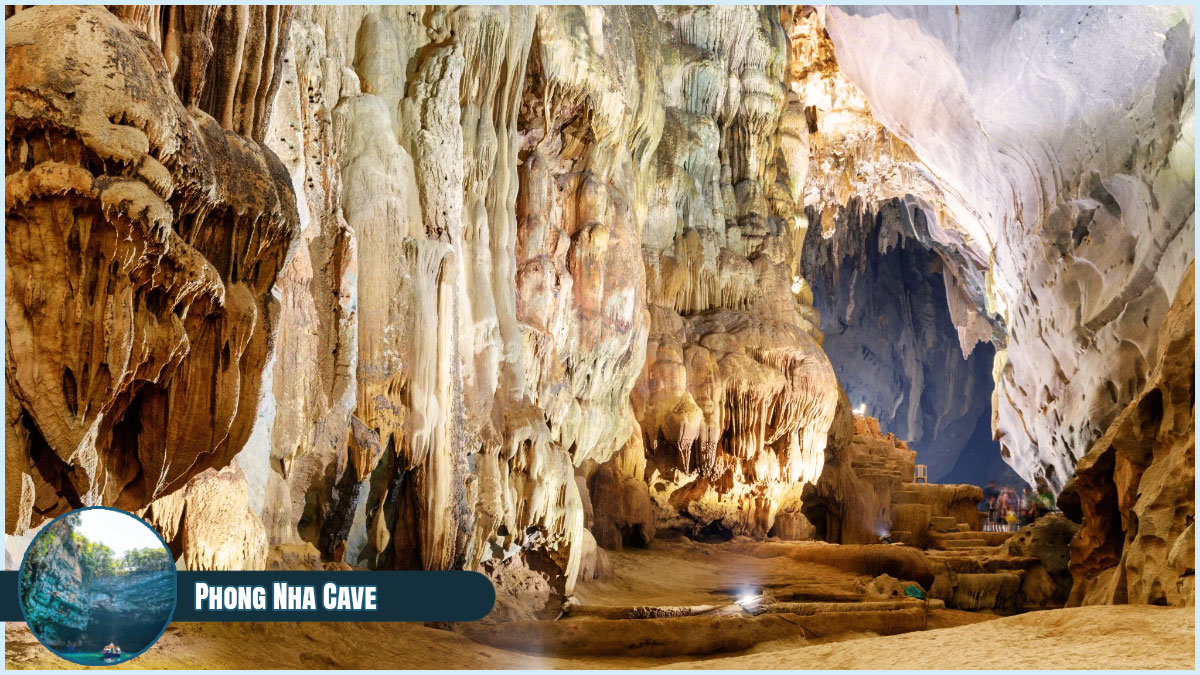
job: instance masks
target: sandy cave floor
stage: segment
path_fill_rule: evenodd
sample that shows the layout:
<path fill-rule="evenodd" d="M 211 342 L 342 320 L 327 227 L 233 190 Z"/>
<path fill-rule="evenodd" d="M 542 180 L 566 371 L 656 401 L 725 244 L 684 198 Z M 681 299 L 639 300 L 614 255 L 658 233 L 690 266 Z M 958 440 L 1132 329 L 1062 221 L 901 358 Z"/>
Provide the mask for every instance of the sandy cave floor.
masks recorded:
<path fill-rule="evenodd" d="M 605 668 L 983 668 L 1193 668 L 1195 661 L 1195 618 L 1194 609 L 1139 606 L 1106 606 L 1044 611 L 1004 617 L 942 609 L 929 613 L 928 630 L 884 637 L 868 633 L 853 633 L 823 640 L 800 635 L 761 642 L 743 650 L 702 656 L 645 657 L 615 653 L 611 656 L 555 657 L 502 649 L 471 640 L 459 633 L 418 624 L 282 623 L 177 623 L 169 627 L 160 641 L 143 656 L 115 668 L 406 668 L 410 669 Z M 615 574 L 610 580 L 580 584 L 576 595 L 584 606 L 724 604 L 747 588 L 766 587 L 779 594 L 818 597 L 853 592 L 856 575 L 819 564 L 799 562 L 778 554 L 779 547 L 739 544 L 700 544 L 684 541 L 655 542 L 653 549 L 611 553 Z M 6 667 L 15 669 L 76 667 L 40 646 L 22 622 L 5 626 Z"/>

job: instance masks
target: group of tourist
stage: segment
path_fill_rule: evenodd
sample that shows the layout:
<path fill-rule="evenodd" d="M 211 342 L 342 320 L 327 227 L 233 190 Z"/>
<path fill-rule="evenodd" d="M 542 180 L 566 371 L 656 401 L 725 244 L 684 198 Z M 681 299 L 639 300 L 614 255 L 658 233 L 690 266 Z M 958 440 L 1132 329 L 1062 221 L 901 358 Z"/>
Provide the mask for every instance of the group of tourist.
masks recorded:
<path fill-rule="evenodd" d="M 1044 488 L 1035 493 L 1029 486 L 1024 486 L 1019 494 L 1013 486 L 998 487 L 994 481 L 989 481 L 984 490 L 984 499 L 988 513 L 988 518 L 984 525 L 984 531 L 1014 531 L 1055 509 L 1054 496 L 1049 490 Z"/>

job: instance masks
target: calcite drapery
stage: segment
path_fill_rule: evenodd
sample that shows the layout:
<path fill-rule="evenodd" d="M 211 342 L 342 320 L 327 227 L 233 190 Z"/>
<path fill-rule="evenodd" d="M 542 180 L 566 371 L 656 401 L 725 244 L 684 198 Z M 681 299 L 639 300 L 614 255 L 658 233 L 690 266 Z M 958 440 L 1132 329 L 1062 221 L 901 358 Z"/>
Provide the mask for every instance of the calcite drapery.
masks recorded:
<path fill-rule="evenodd" d="M 814 316 L 792 293 L 790 174 L 774 133 L 786 119 L 784 36 L 771 11 L 748 8 L 340 8 L 297 8 L 267 143 L 285 160 L 299 197 L 304 243 L 280 282 L 287 313 L 255 434 L 238 459 L 251 485 L 251 499 L 276 543 L 306 539 L 351 564 L 438 567 L 481 565 L 503 575 L 509 559 L 551 574 L 564 592 L 574 580 L 586 524 L 628 531 L 596 534 L 610 544 L 635 530 L 651 537 L 655 524 L 645 480 L 645 442 L 657 445 L 660 420 L 685 447 L 703 433 L 711 459 L 735 425 L 749 432 L 720 466 L 741 492 L 719 507 L 730 514 L 753 501 L 757 515 L 744 526 L 764 533 L 790 481 L 815 478 L 834 397 L 832 372 L 812 336 Z M 676 336 L 711 373 L 680 389 L 649 373 L 670 363 L 645 368 L 648 337 L 663 311 L 690 326 Z M 687 398 L 690 385 L 711 408 L 707 421 L 698 407 L 672 422 L 671 408 L 645 402 Z M 589 481 L 606 496 L 609 485 L 620 486 L 616 503 L 587 494 Z M 316 425 L 296 425 L 284 406 L 319 420 Z M 699 477 L 691 455 L 678 466 Z"/>
<path fill-rule="evenodd" d="M 798 512 L 800 487 L 820 474 L 825 440 L 838 398 L 832 370 L 817 340 L 811 306 L 793 292 L 794 221 L 805 162 L 793 152 L 798 110 L 786 100 L 787 59 L 785 30 L 775 15 L 765 9 L 723 7 L 662 10 L 661 17 L 682 39 L 663 52 L 665 126 L 657 154 L 658 190 L 650 201 L 644 239 L 650 330 L 646 368 L 633 396 L 649 458 L 647 477 L 665 521 L 695 531 L 711 526 L 739 533 L 768 533 L 779 511 Z"/>
<path fill-rule="evenodd" d="M 259 143 L 224 130 L 206 112 L 185 108 L 173 90 L 170 72 L 156 44 L 102 9 L 42 6 L 22 11 L 6 21 L 6 379 L 8 384 L 6 454 L 7 531 L 19 532 L 71 506 L 111 504 L 134 510 L 180 487 L 199 470 L 226 465 L 248 437 L 279 310 L 271 289 L 289 252 L 296 221 L 295 203 L 281 163 Z"/>

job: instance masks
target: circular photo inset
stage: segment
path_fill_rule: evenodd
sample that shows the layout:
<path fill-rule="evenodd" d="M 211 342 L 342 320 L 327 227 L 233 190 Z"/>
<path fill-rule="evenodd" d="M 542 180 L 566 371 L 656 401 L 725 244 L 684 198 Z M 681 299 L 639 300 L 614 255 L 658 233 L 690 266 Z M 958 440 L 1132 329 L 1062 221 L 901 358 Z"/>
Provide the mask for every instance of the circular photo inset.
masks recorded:
<path fill-rule="evenodd" d="M 158 533 L 141 519 L 125 511 L 106 507 L 90 507 L 70 512 L 52 521 L 34 537 L 23 559 L 19 576 L 19 594 L 22 611 L 30 630 L 39 641 L 57 655 L 76 664 L 92 666 L 110 665 L 130 660 L 156 643 L 170 621 L 176 604 L 176 568 L 170 551 Z"/>

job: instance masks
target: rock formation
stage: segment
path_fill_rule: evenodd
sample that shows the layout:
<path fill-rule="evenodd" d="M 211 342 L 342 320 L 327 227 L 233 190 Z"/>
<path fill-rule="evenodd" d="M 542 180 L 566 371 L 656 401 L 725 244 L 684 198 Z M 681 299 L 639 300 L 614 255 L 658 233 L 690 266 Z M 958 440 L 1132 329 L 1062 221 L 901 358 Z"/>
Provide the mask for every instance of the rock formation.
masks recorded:
<path fill-rule="evenodd" d="M 803 494 L 803 514 L 812 525 L 813 538 L 844 544 L 874 544 L 884 538 L 918 547 L 925 547 L 938 538 L 937 532 L 979 531 L 981 527 L 981 515 L 977 508 L 982 499 L 982 490 L 978 486 L 915 482 L 915 462 L 918 455 L 892 433 L 883 434 L 877 418 L 855 415 L 853 419 L 853 436 L 846 440 L 831 440 L 827 448 L 825 469 L 815 483 L 805 486 Z"/>
<path fill-rule="evenodd" d="M 1194 552 L 1195 474 L 1195 317 L 1194 264 L 1184 277 L 1158 336 L 1159 356 L 1144 388 L 1116 419 L 1078 465 L 1073 490 L 1078 496 L 1083 526 L 1071 544 L 1071 571 L 1075 581 L 1071 604 L 1138 603 L 1183 606 L 1195 605 L 1195 556 Z"/>
<path fill-rule="evenodd" d="M 805 489 L 803 511 L 805 516 L 813 525 L 815 538 L 834 543 L 853 544 L 873 544 L 892 531 L 892 494 L 904 484 L 911 484 L 914 479 L 916 452 L 909 450 L 906 443 L 892 434 L 882 434 L 878 419 L 856 415 L 853 419 L 853 437 L 841 443 L 830 443 L 826 448 L 825 467 L 818 481 Z M 930 510 L 926 507 L 926 529 Z"/>
<path fill-rule="evenodd" d="M 249 436 L 280 310 L 272 289 L 295 235 L 296 208 L 283 166 L 259 141 L 230 132 L 200 108 L 186 108 L 173 87 L 171 72 L 156 43 L 102 8 L 44 7 L 19 12 L 6 21 L 6 382 L 6 530 L 18 533 L 73 506 L 107 504 L 135 510 L 173 491 L 202 469 L 227 465 Z M 214 75 L 207 87 L 239 90 Z"/>
<path fill-rule="evenodd" d="M 160 534 L 175 554 L 179 569 L 223 570 L 251 570 L 264 568 L 268 554 L 267 537 L 264 526 L 249 508 L 245 477 L 236 461 L 221 470 L 207 469 L 191 479 L 183 488 L 152 503 L 145 511 L 144 517 Z"/>
<path fill-rule="evenodd" d="M 89 599 L 86 589 L 78 544 L 71 536 L 66 523 L 61 521 L 49 527 L 43 537 L 44 551 L 29 566 L 20 587 L 20 594 L 25 620 L 41 627 L 44 637 L 49 643 L 65 645 L 71 636 L 87 628 L 88 621 Z"/>
<path fill-rule="evenodd" d="M 643 240 L 649 321 L 646 366 L 632 395 L 647 455 L 645 474 L 662 521 L 693 533 L 711 527 L 734 534 L 767 533 L 778 514 L 799 511 L 799 487 L 820 474 L 826 434 L 837 402 L 832 368 L 818 344 L 810 302 L 792 292 L 793 227 L 806 159 L 790 146 L 791 135 L 801 122 L 796 104 L 786 100 L 787 55 L 784 29 L 769 12 L 736 7 L 669 11 L 663 27 L 683 38 L 662 52 L 664 123 L 655 166 L 659 187 L 649 205 Z"/>

